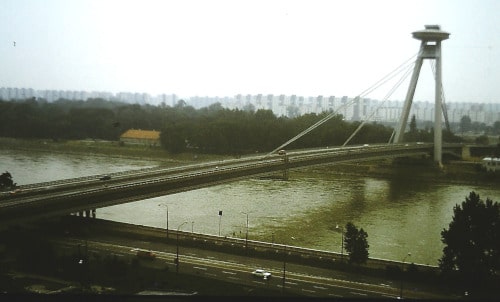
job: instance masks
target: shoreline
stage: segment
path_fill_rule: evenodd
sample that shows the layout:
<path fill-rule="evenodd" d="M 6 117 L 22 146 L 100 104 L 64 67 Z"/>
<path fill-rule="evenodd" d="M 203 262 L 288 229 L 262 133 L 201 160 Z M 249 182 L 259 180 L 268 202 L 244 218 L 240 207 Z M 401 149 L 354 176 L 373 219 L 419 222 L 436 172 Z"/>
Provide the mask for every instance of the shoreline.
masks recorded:
<path fill-rule="evenodd" d="M 446 162 L 441 169 L 434 165 L 435 164 L 427 159 L 416 160 L 414 159 L 406 162 L 403 160 L 388 160 L 375 162 L 375 161 L 359 163 L 355 163 L 335 164 L 315 167 L 301 168 L 304 171 L 312 171 L 319 173 L 337 175 L 348 175 L 369 177 L 386 179 L 417 180 L 421 182 L 436 182 L 453 184 L 497 186 L 500 181 L 500 175 L 493 175 L 481 170 L 479 161 L 454 161 Z"/>
<path fill-rule="evenodd" d="M 201 160 L 215 160 L 227 158 L 226 156 L 192 153 L 170 154 L 159 147 L 153 147 L 138 145 L 120 145 L 118 141 L 86 140 L 67 140 L 55 141 L 48 139 L 20 139 L 0 137 L 0 148 L 3 149 L 32 151 L 71 154 L 91 154 L 97 156 L 110 156 L 118 158 L 131 158 L 145 160 L 154 160 L 167 163 L 182 163 L 197 162 Z"/>

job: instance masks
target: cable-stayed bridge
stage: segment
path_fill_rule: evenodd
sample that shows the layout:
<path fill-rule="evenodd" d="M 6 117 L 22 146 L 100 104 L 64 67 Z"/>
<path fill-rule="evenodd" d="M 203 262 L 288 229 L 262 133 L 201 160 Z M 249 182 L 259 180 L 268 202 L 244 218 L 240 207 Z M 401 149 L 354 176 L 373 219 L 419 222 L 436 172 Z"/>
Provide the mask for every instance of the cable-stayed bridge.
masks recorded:
<path fill-rule="evenodd" d="M 361 123 L 341 147 L 323 148 L 290 152 L 280 152 L 286 146 L 320 126 L 338 113 L 333 111 L 319 121 L 264 156 L 256 156 L 239 159 L 170 168 L 157 168 L 144 171 L 132 171 L 114 176 L 106 182 L 94 177 L 71 179 L 55 183 L 36 184 L 23 188 L 18 193 L 0 196 L 0 226 L 45 217 L 55 216 L 84 211 L 88 213 L 93 209 L 145 199 L 200 188 L 249 177 L 273 173 L 281 173 L 283 178 L 287 178 L 288 170 L 306 166 L 399 157 L 420 156 L 431 156 L 440 166 L 443 150 L 461 156 L 463 152 L 461 145 L 450 145 L 443 147 L 441 131 L 441 121 L 443 113 L 442 101 L 443 97 L 441 78 L 441 41 L 448 38 L 449 34 L 440 30 L 439 26 L 429 25 L 425 29 L 413 33 L 414 38 L 421 40 L 421 47 L 413 68 L 413 74 L 401 118 L 400 124 L 386 144 L 374 145 L 348 146 L 349 142 L 365 123 Z M 434 137 L 434 144 L 412 143 L 403 143 L 403 135 L 406 125 L 421 66 L 424 59 L 435 59 L 437 63 L 436 70 L 436 107 Z M 373 91 L 373 86 L 360 95 Z M 352 106 L 356 99 L 351 102 L 343 106 Z M 401 84 L 401 79 L 394 87 Z M 408 68 L 405 77 L 410 73 Z M 384 78 L 394 76 L 390 74 Z"/>
<path fill-rule="evenodd" d="M 99 176 L 91 176 L 44 183 L 33 184 L 20 187 L 20 191 L 14 194 L 5 194 L 0 197 L 0 226 L 46 217 L 57 216 L 141 200 L 220 184 L 246 178 L 272 175 L 286 178 L 289 170 L 306 166 L 365 161 L 378 159 L 417 156 L 432 157 L 433 144 L 415 143 L 401 144 L 366 145 L 346 147 L 313 149 L 287 152 L 280 154 L 253 156 L 244 158 L 187 165 L 170 168 L 153 168 L 137 170 L 112 174 L 110 180 L 101 180 Z M 446 145 L 445 151 L 459 157 L 464 146 L 460 145 Z"/>

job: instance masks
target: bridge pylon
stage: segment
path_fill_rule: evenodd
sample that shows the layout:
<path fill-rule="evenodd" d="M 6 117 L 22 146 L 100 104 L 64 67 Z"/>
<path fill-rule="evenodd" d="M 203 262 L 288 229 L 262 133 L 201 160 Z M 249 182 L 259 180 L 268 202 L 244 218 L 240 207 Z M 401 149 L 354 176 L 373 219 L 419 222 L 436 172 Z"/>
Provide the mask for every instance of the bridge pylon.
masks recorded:
<path fill-rule="evenodd" d="M 425 29 L 413 32 L 413 38 L 421 40 L 421 46 L 416 61 L 400 119 L 400 123 L 396 131 L 394 139 L 394 143 L 401 143 L 406 126 L 420 71 L 424 59 L 433 59 L 436 61 L 435 92 L 435 111 L 434 134 L 434 161 L 441 166 L 442 156 L 442 72 L 441 41 L 447 39 L 450 34 L 441 30 L 439 25 L 425 25 Z"/>

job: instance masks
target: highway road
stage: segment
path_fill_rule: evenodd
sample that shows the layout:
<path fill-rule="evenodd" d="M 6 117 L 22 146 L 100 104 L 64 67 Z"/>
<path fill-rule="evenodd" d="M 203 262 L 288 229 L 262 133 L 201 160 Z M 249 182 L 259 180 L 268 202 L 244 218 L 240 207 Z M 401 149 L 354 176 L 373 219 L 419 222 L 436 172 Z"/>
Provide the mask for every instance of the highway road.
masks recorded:
<path fill-rule="evenodd" d="M 75 236 L 61 238 L 54 240 L 58 245 L 75 250 L 75 246 L 87 244 L 89 251 L 97 251 L 101 254 L 111 254 L 130 259 L 136 256 L 137 249 L 152 251 L 156 256 L 156 260 L 150 261 L 148 265 L 163 269 L 167 266 L 172 273 L 178 269 L 180 275 L 187 274 L 211 278 L 230 283 L 272 289 L 280 292 L 284 295 L 316 297 L 345 298 L 399 299 L 401 283 L 397 281 L 364 276 L 328 269 L 309 266 L 294 262 L 280 261 L 249 257 L 179 245 L 179 262 L 177 269 L 174 261 L 177 256 L 177 247 L 174 240 L 167 242 L 144 240 L 110 235 L 105 232 L 101 234 L 94 234 L 85 240 Z M 442 292 L 438 289 L 423 289 L 421 285 L 407 284 L 403 292 L 405 298 L 422 299 L 453 299 L 447 294 Z M 269 280 L 265 280 L 252 276 L 251 272 L 258 268 L 266 269 L 273 274 Z"/>

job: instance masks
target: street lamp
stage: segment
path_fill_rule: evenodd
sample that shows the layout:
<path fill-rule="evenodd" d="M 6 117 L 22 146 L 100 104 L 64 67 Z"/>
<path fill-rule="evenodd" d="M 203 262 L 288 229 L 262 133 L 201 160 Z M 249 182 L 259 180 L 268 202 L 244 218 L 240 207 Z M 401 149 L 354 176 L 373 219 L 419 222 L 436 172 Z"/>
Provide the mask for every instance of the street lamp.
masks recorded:
<path fill-rule="evenodd" d="M 244 212 L 241 212 L 241 213 L 246 215 L 246 229 L 245 246 L 245 250 L 247 250 L 248 246 L 248 239 L 249 223 L 249 218 L 248 213 Z"/>
<path fill-rule="evenodd" d="M 403 299 L 403 281 L 404 267 L 405 261 L 407 257 L 411 256 L 411 254 L 409 251 L 408 254 L 403 258 L 401 268 L 401 276 L 400 293 L 400 299 Z"/>
<path fill-rule="evenodd" d="M 191 222 L 192 226 L 192 233 L 194 233 L 194 221 Z"/>
<path fill-rule="evenodd" d="M 176 239 L 176 256 L 175 260 L 176 268 L 176 273 L 178 273 L 179 263 L 179 231 L 181 227 L 182 226 L 187 223 L 189 223 L 186 221 L 184 222 L 178 226 L 177 230 Z"/>
<path fill-rule="evenodd" d="M 286 244 L 284 245 L 284 249 L 283 266 L 283 270 L 282 287 L 282 294 L 284 294 L 285 290 L 285 286 L 286 264 Z"/>
<path fill-rule="evenodd" d="M 169 216 L 168 205 L 164 204 L 165 205 L 167 209 L 166 216 L 166 229 L 167 239 L 169 239 Z M 163 204 L 159 204 L 160 207 Z"/>
<path fill-rule="evenodd" d="M 343 227 L 342 227 L 338 225 L 336 225 L 336 229 L 340 229 L 341 233 L 341 262 L 343 262 L 343 257 L 344 241 L 344 232 Z"/>
<path fill-rule="evenodd" d="M 286 271 L 286 264 L 287 246 L 285 243 L 284 247 L 284 251 L 283 266 L 283 270 L 282 287 L 282 293 L 283 295 L 285 291 L 285 287 Z M 293 240 L 295 240 L 295 237 L 291 236 L 293 237 L 289 237 Z"/>
<path fill-rule="evenodd" d="M 169 216 L 168 205 L 166 205 L 167 209 L 166 221 L 167 223 L 166 227 L 167 231 L 167 239 L 169 239 Z"/>
<path fill-rule="evenodd" d="M 221 235 L 221 224 L 222 210 L 219 210 L 219 215 L 218 213 L 219 217 L 219 238 Z"/>

